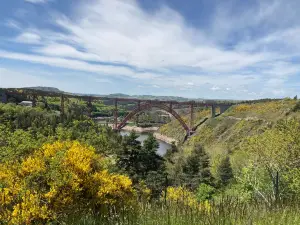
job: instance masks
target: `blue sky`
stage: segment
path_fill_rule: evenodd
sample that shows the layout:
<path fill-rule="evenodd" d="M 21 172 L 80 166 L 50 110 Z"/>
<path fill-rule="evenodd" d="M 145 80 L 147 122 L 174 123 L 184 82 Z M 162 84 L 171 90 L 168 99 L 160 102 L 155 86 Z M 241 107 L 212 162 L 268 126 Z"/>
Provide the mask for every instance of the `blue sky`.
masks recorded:
<path fill-rule="evenodd" d="M 113 93 L 167 95 L 201 98 L 252 99 L 269 97 L 273 98 L 300 95 L 300 0 L 186 0 L 14 0 L 1 0 L 0 5 L 0 87 L 53 86 L 69 92 L 106 94 Z"/>

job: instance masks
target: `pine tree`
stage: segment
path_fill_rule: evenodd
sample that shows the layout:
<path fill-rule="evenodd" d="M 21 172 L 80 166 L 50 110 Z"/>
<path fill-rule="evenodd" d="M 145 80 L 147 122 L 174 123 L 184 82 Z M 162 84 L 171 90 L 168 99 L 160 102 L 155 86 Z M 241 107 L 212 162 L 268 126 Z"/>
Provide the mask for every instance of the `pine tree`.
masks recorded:
<path fill-rule="evenodd" d="M 165 179 L 165 170 L 164 159 L 156 153 L 159 146 L 159 144 L 153 135 L 149 135 L 147 139 L 143 142 L 143 147 L 140 142 L 136 140 L 138 136 L 133 132 L 127 137 L 124 137 L 123 144 L 123 148 L 118 156 L 117 164 L 119 168 L 124 170 L 131 178 L 135 184 L 139 183 L 140 181 L 144 181 L 149 188 L 151 189 L 154 196 L 158 196 L 162 190 Z"/>
<path fill-rule="evenodd" d="M 233 177 L 233 173 L 230 161 L 230 159 L 227 155 L 226 157 L 222 159 L 219 166 L 217 171 L 219 184 L 223 186 L 225 186 L 229 184 Z"/>
<path fill-rule="evenodd" d="M 191 154 L 186 160 L 185 164 L 183 166 L 183 179 L 186 185 L 193 190 L 194 190 L 198 187 L 200 183 L 211 184 L 213 179 L 211 174 L 210 172 L 210 168 L 209 157 L 202 146 L 198 145 L 199 146 L 196 146 Z"/>
<path fill-rule="evenodd" d="M 159 146 L 159 144 L 153 135 L 154 134 L 150 134 L 143 144 L 142 149 L 139 155 L 139 161 L 141 165 L 141 174 L 144 178 L 146 176 L 148 172 L 153 171 L 160 171 L 164 166 L 164 159 L 156 153 Z"/>
<path fill-rule="evenodd" d="M 117 164 L 119 168 L 125 171 L 133 180 L 133 182 L 137 182 L 138 178 L 137 175 L 139 171 L 139 155 L 142 149 L 141 142 L 137 140 L 138 136 L 135 132 L 131 132 L 129 136 L 124 136 L 122 142 L 122 148 L 120 152 L 118 152 L 117 160 Z"/>

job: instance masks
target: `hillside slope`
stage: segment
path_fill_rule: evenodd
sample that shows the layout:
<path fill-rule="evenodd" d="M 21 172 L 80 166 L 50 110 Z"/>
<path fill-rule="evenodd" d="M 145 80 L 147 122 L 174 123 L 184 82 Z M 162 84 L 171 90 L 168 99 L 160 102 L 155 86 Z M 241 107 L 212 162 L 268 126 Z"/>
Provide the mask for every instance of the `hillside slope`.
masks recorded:
<path fill-rule="evenodd" d="M 186 135 L 186 132 L 179 122 L 179 121 L 174 118 L 173 118 L 171 122 L 161 126 L 158 132 L 163 135 L 166 136 L 176 139 L 179 143 L 183 142 L 184 139 Z M 210 110 L 209 109 L 205 109 L 195 113 L 194 118 L 194 126 L 197 127 L 199 126 L 204 119 L 209 118 L 210 112 Z M 186 124 L 189 124 L 190 122 L 190 116 L 188 112 L 186 115 L 181 115 Z"/>
<path fill-rule="evenodd" d="M 283 100 L 264 102 L 252 104 L 241 104 L 232 107 L 223 114 L 215 118 L 210 118 L 196 130 L 195 134 L 180 146 L 181 151 L 173 157 L 179 160 L 187 157 L 195 146 L 199 144 L 203 146 L 208 154 L 211 156 L 211 160 L 212 172 L 214 172 L 215 166 L 221 158 L 228 154 L 233 153 L 247 137 L 262 133 L 267 129 L 274 126 L 278 120 L 283 119 L 295 118 L 300 119 L 300 101 L 288 99 Z M 161 134 L 169 135 L 178 139 L 181 140 L 182 136 L 182 129 L 177 121 L 173 121 L 160 129 Z M 209 111 L 204 111 L 196 115 L 198 120 L 209 115 Z"/>

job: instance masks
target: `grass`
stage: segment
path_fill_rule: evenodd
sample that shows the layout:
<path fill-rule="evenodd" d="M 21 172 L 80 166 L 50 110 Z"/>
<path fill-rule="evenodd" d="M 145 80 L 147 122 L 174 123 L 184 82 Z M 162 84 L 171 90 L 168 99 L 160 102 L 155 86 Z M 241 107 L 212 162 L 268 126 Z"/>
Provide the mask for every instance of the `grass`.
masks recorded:
<path fill-rule="evenodd" d="M 210 209 L 200 210 L 184 206 L 180 203 L 169 203 L 165 204 L 160 202 L 155 202 L 151 204 L 141 203 L 133 209 L 119 209 L 113 208 L 107 209 L 106 213 L 100 213 L 97 215 L 87 214 L 80 217 L 74 217 L 69 219 L 67 224 L 82 225 L 118 224 L 119 225 L 204 225 L 209 224 L 216 225 L 221 224 L 225 225 L 238 224 L 236 225 L 251 224 L 255 224 L 268 225 L 273 224 L 277 225 L 281 224 L 296 225 L 300 224 L 300 209 L 298 203 L 292 204 L 287 205 L 281 204 L 271 207 L 260 202 L 241 202 L 237 199 L 228 198 L 224 198 L 217 202 L 211 202 Z"/>

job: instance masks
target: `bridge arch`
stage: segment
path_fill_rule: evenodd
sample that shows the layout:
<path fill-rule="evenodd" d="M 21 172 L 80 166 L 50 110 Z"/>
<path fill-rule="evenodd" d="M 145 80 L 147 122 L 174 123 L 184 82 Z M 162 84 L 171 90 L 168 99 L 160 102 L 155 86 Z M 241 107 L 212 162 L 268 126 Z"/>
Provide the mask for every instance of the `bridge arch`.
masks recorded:
<path fill-rule="evenodd" d="M 123 128 L 126 124 L 127 121 L 133 118 L 133 116 L 143 111 L 148 110 L 154 107 L 165 111 L 169 113 L 178 120 L 187 133 L 187 135 L 189 135 L 191 130 L 178 113 L 170 107 L 164 104 L 159 104 L 147 103 L 143 103 L 145 104 L 141 104 L 132 111 L 126 115 L 122 122 L 117 125 L 117 130 L 119 130 Z"/>

